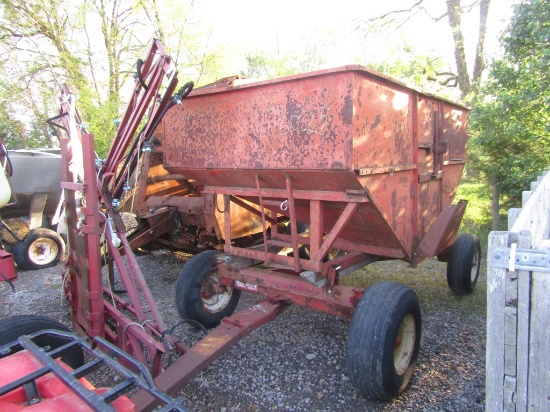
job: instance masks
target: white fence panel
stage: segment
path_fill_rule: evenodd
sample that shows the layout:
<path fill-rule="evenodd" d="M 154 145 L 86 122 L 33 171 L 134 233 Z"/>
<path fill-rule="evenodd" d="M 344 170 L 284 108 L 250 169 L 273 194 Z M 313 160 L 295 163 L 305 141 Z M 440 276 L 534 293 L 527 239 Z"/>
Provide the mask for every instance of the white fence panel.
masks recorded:
<path fill-rule="evenodd" d="M 489 237 L 488 270 L 487 347 L 486 368 L 486 410 L 490 412 L 511 411 L 517 412 L 538 411 L 550 411 L 550 222 L 550 173 L 546 172 L 537 181 L 532 183 L 531 190 L 523 193 L 523 208 L 509 210 L 509 232 L 491 232 Z"/>

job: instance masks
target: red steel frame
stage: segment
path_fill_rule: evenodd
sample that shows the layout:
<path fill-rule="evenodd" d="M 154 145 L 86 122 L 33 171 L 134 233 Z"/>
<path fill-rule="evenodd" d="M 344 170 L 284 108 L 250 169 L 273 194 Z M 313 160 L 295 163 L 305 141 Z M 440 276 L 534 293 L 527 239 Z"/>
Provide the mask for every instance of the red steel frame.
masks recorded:
<path fill-rule="evenodd" d="M 337 192 L 293 190 L 291 176 L 286 176 L 286 190 L 276 189 L 261 189 L 258 175 L 256 176 L 257 188 L 239 188 L 205 187 L 204 193 L 224 194 L 224 203 L 225 223 L 231 220 L 231 195 L 252 196 L 259 196 L 264 236 L 263 250 L 236 247 L 232 245 L 231 226 L 226 223 L 224 235 L 224 253 L 233 256 L 219 259 L 218 271 L 221 276 L 220 283 L 242 290 L 281 299 L 339 316 L 351 317 L 356 304 L 364 290 L 360 288 L 338 285 L 339 277 L 379 259 L 377 256 L 354 252 L 324 262 L 324 258 L 331 248 L 338 246 L 337 237 L 360 203 L 369 202 L 366 193 L 355 192 L 351 193 Z M 323 202 L 343 202 L 348 203 L 330 232 L 325 237 L 322 232 L 323 224 Z M 308 237 L 298 235 L 296 228 L 298 227 L 294 209 L 296 201 L 308 201 L 310 205 L 310 233 Z M 273 228 L 277 226 L 278 211 L 283 203 L 288 203 L 291 235 L 277 233 Z M 322 288 L 296 275 L 308 271 L 317 277 L 317 281 L 325 281 Z M 292 249 L 292 257 L 270 252 L 269 246 L 288 247 Z M 310 248 L 310 259 L 300 259 L 298 244 L 308 244 Z M 253 265 L 261 262 L 267 266 L 272 265 L 273 269 L 259 269 Z M 267 218 L 272 224 L 271 237 L 267 238 Z M 269 217 L 265 214 L 269 209 Z"/>

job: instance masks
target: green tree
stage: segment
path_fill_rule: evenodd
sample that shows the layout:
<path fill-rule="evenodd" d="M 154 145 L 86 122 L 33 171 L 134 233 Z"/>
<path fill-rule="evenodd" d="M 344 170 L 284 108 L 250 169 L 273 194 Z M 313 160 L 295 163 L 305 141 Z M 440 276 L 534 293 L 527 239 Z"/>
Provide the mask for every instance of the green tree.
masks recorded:
<path fill-rule="evenodd" d="M 472 97 L 476 95 L 481 81 L 483 72 L 486 68 L 485 55 L 485 42 L 489 12 L 491 0 L 441 0 L 429 2 L 428 0 L 410 0 L 407 6 L 401 9 L 392 8 L 387 12 L 360 22 L 358 29 L 375 32 L 381 30 L 395 34 L 403 26 L 408 23 L 412 18 L 420 13 L 424 13 L 435 23 L 447 18 L 453 41 L 449 46 L 454 50 L 453 72 L 446 70 L 434 72 L 435 77 L 443 85 L 457 87 L 460 91 L 460 98 L 465 101 L 469 101 Z M 469 13 L 478 13 L 478 23 L 473 64 L 468 60 L 465 39 L 465 30 L 472 31 L 471 27 L 466 27 L 462 18 Z M 442 14 L 436 15 L 439 9 L 445 10 Z M 430 31 L 424 30 L 429 35 Z"/>
<path fill-rule="evenodd" d="M 295 49 L 285 52 L 281 52 L 278 47 L 273 51 L 260 50 L 250 51 L 245 54 L 246 68 L 240 72 L 245 77 L 250 78 L 265 79 L 290 75 L 318 70 L 325 62 L 324 58 L 330 39 L 330 34 L 319 32 L 313 40 L 303 40 L 297 43 Z"/>
<path fill-rule="evenodd" d="M 114 121 L 121 116 L 131 91 L 128 86 L 133 80 L 136 60 L 148 51 L 152 37 L 160 38 L 180 71 L 180 78 L 194 80 L 196 84 L 211 81 L 218 77 L 223 65 L 223 52 L 210 44 L 209 28 L 193 19 L 193 1 L 156 0 L 0 0 L 0 92 L 0 100 L 6 120 L 14 119 L 25 123 L 18 146 L 34 143 L 35 137 L 49 142 L 48 131 L 42 120 L 57 113 L 61 84 L 66 82 L 77 97 L 77 105 L 83 119 L 96 138 L 96 149 L 100 156 L 105 154 L 115 133 Z"/>
<path fill-rule="evenodd" d="M 407 45 L 403 45 L 394 51 L 391 58 L 380 61 L 368 62 L 369 67 L 395 78 L 405 82 L 410 86 L 426 92 L 436 94 L 442 97 L 452 98 L 453 94 L 450 91 L 449 87 L 457 85 L 456 76 L 452 73 L 446 71 L 443 59 L 419 53 L 415 50 Z"/>
<path fill-rule="evenodd" d="M 0 51 L 7 58 L 2 68 L 2 87 L 10 93 L 2 93 L 0 100 L 9 111 L 10 118 L 24 117 L 25 126 L 19 134 L 24 146 L 49 145 L 51 132 L 46 126 L 45 120 L 57 111 L 59 94 L 62 83 L 67 83 L 73 92 L 78 95 L 80 111 L 86 116 L 89 108 L 100 108 L 99 113 L 105 115 L 109 112 L 99 96 L 98 86 L 89 79 L 94 79 L 93 64 L 87 65 L 90 47 L 83 45 L 85 22 L 84 14 L 86 10 L 85 1 L 79 2 L 64 0 L 0 0 Z M 107 146 L 107 142 L 114 130 L 114 126 L 109 130 L 110 136 L 98 134 L 99 148 Z M 108 123 L 102 116 L 94 119 L 99 127 L 112 123 L 112 116 Z"/>
<path fill-rule="evenodd" d="M 488 80 L 476 102 L 472 113 L 470 130 L 473 138 L 470 144 L 475 148 L 473 158 L 475 167 L 492 187 L 493 229 L 498 229 L 501 203 L 503 199 L 507 199 L 506 207 L 517 205 L 521 200 L 521 192 L 550 162 L 550 0 L 532 0 L 522 2 L 515 7 L 515 13 L 502 40 L 502 44 L 505 52 L 503 58 L 492 65 Z"/>

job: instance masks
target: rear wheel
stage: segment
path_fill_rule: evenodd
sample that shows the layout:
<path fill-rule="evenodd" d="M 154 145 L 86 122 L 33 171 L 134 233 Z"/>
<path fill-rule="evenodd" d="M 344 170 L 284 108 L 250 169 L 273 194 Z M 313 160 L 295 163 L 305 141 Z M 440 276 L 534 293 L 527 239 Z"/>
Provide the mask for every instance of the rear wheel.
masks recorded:
<path fill-rule="evenodd" d="M 460 295 L 472 293 L 476 284 L 479 275 L 481 259 L 481 249 L 479 241 L 476 236 L 469 234 L 461 234 L 456 240 L 451 248 L 447 266 L 447 280 L 449 287 L 454 294 Z"/>
<path fill-rule="evenodd" d="M 205 251 L 195 256 L 188 261 L 179 275 L 176 284 L 176 306 L 179 313 L 182 318 L 196 321 L 209 328 L 217 326 L 223 318 L 231 315 L 237 306 L 241 291 L 221 284 L 217 275 L 217 257 L 221 255 L 218 251 Z"/>
<path fill-rule="evenodd" d="M 13 257 L 19 268 L 23 270 L 32 269 L 39 269 L 54 266 L 61 260 L 65 252 L 65 244 L 62 238 L 54 231 L 44 228 L 32 229 L 30 233 L 21 243 L 13 245 Z"/>
<path fill-rule="evenodd" d="M 47 317 L 35 315 L 18 315 L 12 317 L 0 320 L 0 346 L 16 341 L 19 337 L 41 331 L 47 329 L 52 329 L 70 333 L 71 330 L 63 324 Z M 76 369 L 84 364 L 84 357 L 81 347 L 74 347 L 61 357 L 62 361 L 72 368 Z M 66 339 L 50 336 L 40 336 L 33 341 L 40 347 L 45 348 L 55 349 L 67 343 Z"/>
<path fill-rule="evenodd" d="M 346 347 L 346 360 L 349 378 L 359 392 L 368 399 L 388 401 L 395 397 L 407 387 L 412 375 L 419 351 L 421 332 L 421 312 L 417 295 L 413 290 L 401 284 L 393 282 L 380 282 L 366 290 L 356 306 L 349 329 Z"/>

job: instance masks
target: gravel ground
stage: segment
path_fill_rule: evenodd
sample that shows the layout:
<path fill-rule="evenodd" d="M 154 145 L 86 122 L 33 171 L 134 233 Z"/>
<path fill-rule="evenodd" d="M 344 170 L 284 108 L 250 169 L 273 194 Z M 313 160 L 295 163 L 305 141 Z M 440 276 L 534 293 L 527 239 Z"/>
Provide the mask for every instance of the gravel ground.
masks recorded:
<path fill-rule="evenodd" d="M 389 403 L 378 403 L 365 400 L 358 395 L 346 375 L 344 350 L 349 321 L 293 305 L 276 319 L 240 341 L 235 347 L 192 380 L 181 392 L 189 409 L 196 411 L 401 411 L 484 411 L 485 383 L 485 343 L 486 319 L 484 306 L 468 311 L 462 300 L 446 299 L 444 304 L 420 294 L 423 320 L 421 352 L 410 386 L 400 397 Z M 0 282 L 0 319 L 17 314 L 45 314 L 70 326 L 67 303 L 61 296 L 61 266 L 42 270 L 19 272 L 15 294 L 6 282 Z M 175 281 L 187 257 L 160 251 L 148 256 L 139 256 L 138 261 L 167 324 L 174 325 L 179 319 L 173 300 Z M 187 326 L 178 328 L 183 343 L 192 344 L 202 337 L 202 333 Z M 444 278 L 446 265 L 430 260 L 423 271 Z M 251 306 L 259 297 L 243 293 L 237 310 Z M 414 279 L 407 283 L 413 288 L 422 286 L 422 282 Z M 479 283 L 486 283 L 484 264 Z M 450 293 L 442 285 L 440 294 L 447 297 Z M 480 286 L 475 294 L 484 294 L 487 287 Z"/>

